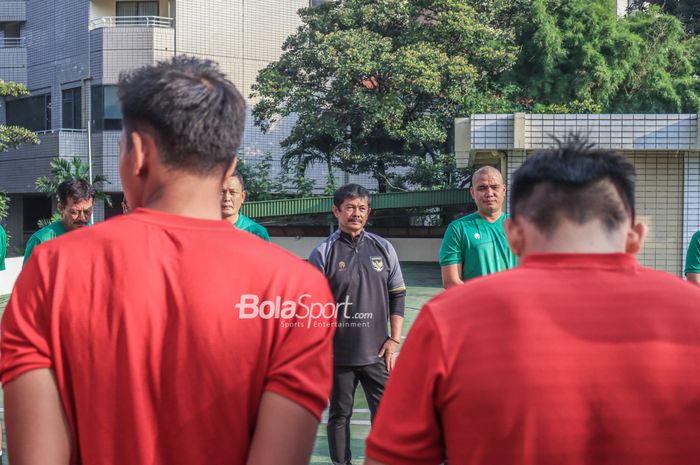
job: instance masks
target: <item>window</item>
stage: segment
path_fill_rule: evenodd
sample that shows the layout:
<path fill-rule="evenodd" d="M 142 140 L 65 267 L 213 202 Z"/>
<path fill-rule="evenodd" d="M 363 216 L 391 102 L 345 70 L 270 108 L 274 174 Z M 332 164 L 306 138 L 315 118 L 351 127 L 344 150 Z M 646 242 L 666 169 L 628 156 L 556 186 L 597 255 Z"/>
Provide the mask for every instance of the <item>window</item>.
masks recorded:
<path fill-rule="evenodd" d="M 78 88 L 64 90 L 62 94 L 62 128 L 77 129 L 82 129 L 82 90 L 79 86 Z"/>
<path fill-rule="evenodd" d="M 21 23 L 17 22 L 9 22 L 7 23 L 0 23 L 0 30 L 2 33 L 0 36 L 1 37 L 4 36 L 4 40 L 0 38 L 0 47 L 18 47 L 22 45 L 21 40 Z"/>
<path fill-rule="evenodd" d="M 107 130 L 121 130 L 121 125 L 122 115 L 121 110 L 117 96 L 116 86 L 93 86 L 92 91 L 93 127 L 96 131 Z"/>
<path fill-rule="evenodd" d="M 159 1 L 120 1 L 116 3 L 116 16 L 159 16 Z"/>
<path fill-rule="evenodd" d="M 51 94 L 44 94 L 34 96 L 6 101 L 6 121 L 7 125 L 15 125 L 24 127 L 32 131 L 43 131 L 51 129 Z"/>

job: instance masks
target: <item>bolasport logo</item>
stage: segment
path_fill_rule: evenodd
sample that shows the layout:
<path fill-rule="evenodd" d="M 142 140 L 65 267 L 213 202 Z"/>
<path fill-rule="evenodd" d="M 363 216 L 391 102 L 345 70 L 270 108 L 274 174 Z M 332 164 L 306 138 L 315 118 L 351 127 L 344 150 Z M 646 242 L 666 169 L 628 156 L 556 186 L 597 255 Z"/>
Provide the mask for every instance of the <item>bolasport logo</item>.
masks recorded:
<path fill-rule="evenodd" d="M 303 294 L 295 300 L 284 300 L 279 296 L 271 300 L 261 300 L 259 296 L 252 294 L 242 294 L 239 303 L 235 305 L 240 319 L 253 319 L 257 318 L 282 320 L 282 326 L 308 327 L 314 327 L 335 325 L 350 326 L 370 326 L 368 321 L 357 321 L 372 319 L 373 313 L 352 313 L 350 309 L 352 305 L 347 295 L 344 301 L 335 303 L 327 303 L 313 302 L 311 294 Z M 339 319 L 342 323 L 336 323 Z"/>

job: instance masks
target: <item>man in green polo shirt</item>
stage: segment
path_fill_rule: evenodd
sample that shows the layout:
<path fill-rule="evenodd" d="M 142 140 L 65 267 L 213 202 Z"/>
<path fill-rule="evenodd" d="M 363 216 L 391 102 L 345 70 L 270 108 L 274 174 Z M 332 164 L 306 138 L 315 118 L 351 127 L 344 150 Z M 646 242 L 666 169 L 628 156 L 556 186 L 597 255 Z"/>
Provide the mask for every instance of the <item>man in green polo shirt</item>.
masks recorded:
<path fill-rule="evenodd" d="M 506 193 L 506 187 L 501 174 L 495 167 L 485 166 L 476 171 L 472 177 L 471 195 L 477 206 L 476 212 L 454 221 L 448 227 L 440 247 L 440 262 L 443 285 L 445 289 L 472 278 L 489 274 L 517 266 L 516 258 L 509 247 L 502 222 L 509 216 L 502 211 Z"/>
<path fill-rule="evenodd" d="M 58 187 L 57 192 L 59 200 L 58 207 L 61 217 L 47 226 L 34 233 L 30 238 L 25 248 L 24 263 L 28 261 L 34 248 L 40 244 L 74 230 L 88 225 L 92 215 L 93 203 L 95 195 L 95 189 L 87 181 L 75 179 L 62 182 Z"/>
<path fill-rule="evenodd" d="M 686 260 L 685 273 L 688 281 L 692 282 L 700 286 L 700 230 L 693 235 L 687 253 Z"/>
<path fill-rule="evenodd" d="M 4 228 L 0 224 L 0 271 L 6 270 L 5 264 L 5 260 L 7 248 L 7 237 Z"/>
<path fill-rule="evenodd" d="M 269 235 L 266 229 L 248 217 L 240 213 L 240 209 L 246 197 L 245 185 L 241 173 L 236 170 L 231 177 L 227 178 L 224 182 L 221 193 L 222 213 L 223 218 L 232 223 L 236 228 L 253 234 L 267 241 L 271 241 Z"/>

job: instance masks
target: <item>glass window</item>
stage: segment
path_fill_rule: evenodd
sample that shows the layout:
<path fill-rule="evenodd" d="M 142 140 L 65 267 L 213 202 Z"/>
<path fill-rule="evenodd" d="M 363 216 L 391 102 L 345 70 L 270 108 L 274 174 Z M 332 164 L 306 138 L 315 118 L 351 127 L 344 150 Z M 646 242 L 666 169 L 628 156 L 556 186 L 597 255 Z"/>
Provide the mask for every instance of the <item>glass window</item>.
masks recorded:
<path fill-rule="evenodd" d="M 120 1 L 116 3 L 116 16 L 159 16 L 159 1 Z"/>
<path fill-rule="evenodd" d="M 82 129 L 82 90 L 79 86 L 78 88 L 64 90 L 62 94 L 62 128 L 77 129 Z"/>
<path fill-rule="evenodd" d="M 6 121 L 7 125 L 15 125 L 23 127 L 33 131 L 43 131 L 51 129 L 51 96 L 50 93 L 6 101 Z"/>
<path fill-rule="evenodd" d="M 21 27 L 21 23 L 17 22 L 9 22 L 7 23 L 0 23 L 0 30 L 2 30 L 4 34 L 4 37 L 8 39 L 13 38 L 15 39 L 20 38 Z"/>
<path fill-rule="evenodd" d="M 95 131 L 108 130 L 121 130 L 121 125 L 122 115 L 120 105 L 117 96 L 117 91 L 116 86 L 94 86 L 92 89 L 92 107 L 93 127 Z"/>

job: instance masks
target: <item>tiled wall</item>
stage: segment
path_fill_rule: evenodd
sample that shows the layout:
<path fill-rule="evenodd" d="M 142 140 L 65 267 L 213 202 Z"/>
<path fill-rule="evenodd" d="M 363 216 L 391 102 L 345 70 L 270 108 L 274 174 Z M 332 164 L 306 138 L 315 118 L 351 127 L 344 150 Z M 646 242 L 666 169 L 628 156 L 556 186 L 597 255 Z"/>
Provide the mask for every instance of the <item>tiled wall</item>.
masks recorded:
<path fill-rule="evenodd" d="M 41 144 L 35 145 L 23 146 L 21 150 L 12 149 L 2 155 L 2 163 L 0 170 L 0 190 L 12 193 L 31 193 L 36 192 L 34 183 L 37 178 L 49 174 L 49 161 L 59 155 L 66 157 L 80 156 L 87 153 L 87 138 L 85 133 L 56 132 L 56 133 L 40 135 Z"/>
<path fill-rule="evenodd" d="M 7 22 L 26 21 L 26 8 L 27 0 L 2 0 L 0 3 L 0 22 Z"/>
<path fill-rule="evenodd" d="M 94 85 L 112 85 L 117 83 L 121 72 L 147 65 L 153 64 L 160 60 L 174 56 L 174 31 L 170 28 L 135 27 L 112 27 L 98 28 L 90 31 L 92 56 L 92 76 Z"/>
<path fill-rule="evenodd" d="M 687 153 L 685 158 L 683 192 L 684 190 L 683 231 L 683 241 L 682 245 L 683 257 L 683 267 L 685 267 L 685 260 L 690 240 L 693 234 L 700 229 L 700 152 L 695 151 Z"/>
<path fill-rule="evenodd" d="M 478 114 L 471 117 L 471 149 L 487 148 L 498 150 L 512 149 L 514 137 L 514 114 Z"/>
<path fill-rule="evenodd" d="M 683 191 L 684 159 L 683 153 L 653 152 L 625 154 L 633 163 L 637 173 L 636 194 L 635 198 L 638 220 L 647 224 L 649 232 L 645 245 L 639 257 L 640 263 L 653 268 L 680 275 L 682 270 L 683 250 L 683 227 L 684 195 Z"/>
<path fill-rule="evenodd" d="M 27 49 L 24 47 L 17 47 L 15 48 L 0 48 L 0 80 L 8 82 L 16 82 L 26 84 L 27 82 Z"/>
<path fill-rule="evenodd" d="M 533 149 L 550 146 L 553 138 L 563 140 L 574 133 L 586 138 L 604 148 L 648 150 L 661 149 L 671 149 L 688 150 L 692 148 L 697 134 L 697 114 L 612 114 L 578 115 L 526 114 L 525 137 L 525 148 Z"/>
<path fill-rule="evenodd" d="M 500 115 L 496 114 L 478 114 L 471 117 L 471 148 L 475 150 L 506 149 L 514 148 L 527 149 L 537 149 L 551 146 L 555 140 L 564 140 L 573 135 L 578 135 L 604 148 L 635 150 L 655 150 L 662 149 L 695 150 L 698 121 L 698 114 L 523 114 L 524 124 L 523 144 L 516 147 L 515 118 L 513 114 Z"/>

